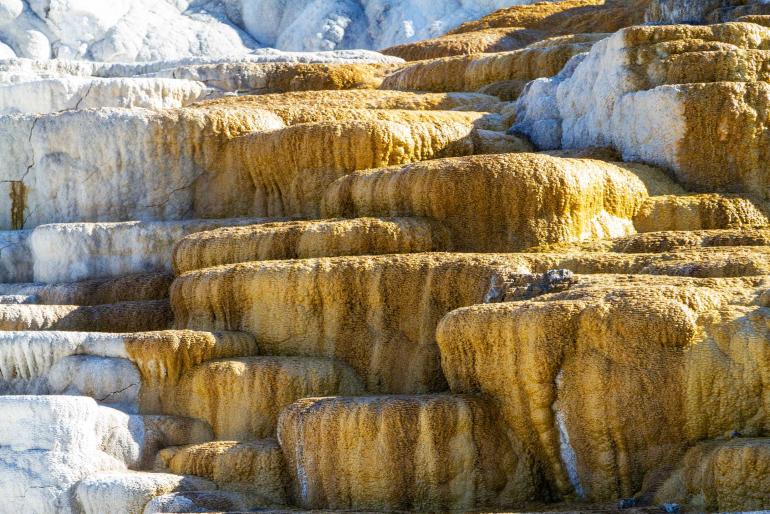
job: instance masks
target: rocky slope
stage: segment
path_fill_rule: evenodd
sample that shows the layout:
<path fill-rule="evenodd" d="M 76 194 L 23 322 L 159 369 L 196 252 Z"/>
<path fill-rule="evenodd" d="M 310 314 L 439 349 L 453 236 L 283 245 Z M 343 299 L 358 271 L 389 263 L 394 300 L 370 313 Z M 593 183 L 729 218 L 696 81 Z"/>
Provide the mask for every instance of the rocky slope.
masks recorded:
<path fill-rule="evenodd" d="M 386 2 L 126 2 L 107 10 L 102 2 L 0 2 L 0 35 L 36 29 L 72 60 L 8 59 L 0 61 L 0 426 L 0 513 L 136 513 L 286 511 L 579 511 L 688 512 L 770 510 L 770 169 L 768 164 L 770 4 L 740 0 L 568 0 L 495 9 L 516 2 L 398 2 L 386 13 Z M 312 49 L 371 44 L 365 24 L 377 20 L 381 45 L 405 41 L 394 23 L 417 38 L 434 35 L 470 16 L 479 17 L 439 37 L 391 47 L 382 54 L 360 50 L 307 53 L 250 52 L 249 39 L 222 20 Z M 298 23 L 322 23 L 338 38 L 333 46 L 303 38 Z M 222 57 L 208 45 L 232 35 L 237 56 Z M 109 63 L 117 55 L 126 60 L 164 58 L 155 62 Z M 408 10 L 422 25 L 410 28 L 403 17 Z M 74 24 L 95 37 L 80 40 Z M 133 48 L 136 34 L 153 35 Z M 134 31 L 150 12 L 154 21 Z M 147 9 L 134 18 L 133 3 Z M 30 46 L 43 40 L 26 33 Z"/>
<path fill-rule="evenodd" d="M 531 0 L 449 0 L 438 2 L 410 0 L 120 0 L 106 2 L 99 0 L 1 0 L 0 5 L 0 57 L 83 59 L 114 62 L 166 60 L 198 56 L 232 56 L 256 53 L 255 49 L 266 48 L 294 51 L 313 51 L 366 48 L 376 49 L 436 36 L 460 24 L 504 7 L 531 2 Z"/>

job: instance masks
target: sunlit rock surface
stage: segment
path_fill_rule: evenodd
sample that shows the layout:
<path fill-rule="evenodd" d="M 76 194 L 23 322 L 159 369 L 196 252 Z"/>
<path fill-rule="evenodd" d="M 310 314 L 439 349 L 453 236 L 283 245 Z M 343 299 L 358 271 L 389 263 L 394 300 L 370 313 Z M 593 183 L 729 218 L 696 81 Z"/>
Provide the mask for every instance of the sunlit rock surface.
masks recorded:
<path fill-rule="evenodd" d="M 768 29 L 755 24 L 745 23 L 696 27 L 680 26 L 635 27 L 623 30 L 595 45 L 588 54 L 555 78 L 531 83 L 517 103 L 517 123 L 512 129 L 529 134 L 537 146 L 573 148 L 614 145 L 626 160 L 640 160 L 672 169 L 678 180 L 688 187 L 700 191 L 746 192 L 767 200 L 767 172 L 762 155 L 766 106 L 768 93 L 763 73 L 765 49 L 770 42 Z"/>
<path fill-rule="evenodd" d="M 470 397 L 442 395 L 308 399 L 296 403 L 284 411 L 279 422 L 279 437 L 294 484 L 294 495 L 299 505 L 306 508 L 359 509 L 384 509 L 407 508 L 421 510 L 448 509 L 470 509 L 477 505 L 493 504 L 504 505 L 519 502 L 534 494 L 536 478 L 532 476 L 526 455 L 522 455 L 505 438 L 484 401 Z M 337 434 L 333 440 L 324 436 L 331 432 Z"/>
<path fill-rule="evenodd" d="M 351 511 L 384 512 L 690 512 L 768 510 L 770 423 L 770 192 L 765 141 L 770 13 L 765 2 L 661 0 L 465 1 L 133 0 L 109 4 L 82 0 L 0 0 L 0 454 L 0 513 L 108 513 Z"/>
<path fill-rule="evenodd" d="M 202 1 L 178 0 L 157 2 L 150 0 L 132 0 L 110 5 L 95 1 L 59 0 L 5 0 L 0 11 L 0 38 L 6 55 L 44 59 L 55 57 L 100 60 L 114 62 L 160 60 L 192 56 L 249 54 L 264 46 L 296 51 L 312 51 L 351 48 L 378 48 L 438 35 L 470 19 L 474 19 L 499 8 L 529 2 L 522 0 L 489 0 L 481 3 L 464 0 L 430 3 L 408 0 L 389 2 L 378 0 L 347 0 L 273 2 L 268 0 L 218 0 Z"/>

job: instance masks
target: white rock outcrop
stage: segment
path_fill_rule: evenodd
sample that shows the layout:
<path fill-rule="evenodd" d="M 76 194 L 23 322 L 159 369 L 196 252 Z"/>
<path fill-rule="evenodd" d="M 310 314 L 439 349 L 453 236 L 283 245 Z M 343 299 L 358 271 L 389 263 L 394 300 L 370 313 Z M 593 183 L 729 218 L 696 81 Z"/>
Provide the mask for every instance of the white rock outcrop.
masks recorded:
<path fill-rule="evenodd" d="M 237 174 L 218 173 L 223 165 L 224 142 L 240 133 L 281 128 L 285 125 L 278 116 L 262 109 L 234 108 L 217 109 L 171 109 L 158 112 L 144 109 L 108 109 L 69 111 L 46 115 L 0 116 L 0 157 L 4 164 L 0 172 L 0 184 L 16 188 L 11 202 L 3 203 L 0 215 L 0 230 L 30 228 L 46 223 L 89 221 L 164 220 L 247 216 L 251 206 L 245 183 L 236 187 Z"/>
<path fill-rule="evenodd" d="M 0 8 L 0 57 L 84 59 L 114 62 L 166 60 L 192 56 L 222 56 L 245 55 L 258 48 L 269 47 L 298 51 L 311 51 L 353 48 L 381 48 L 429 37 L 437 36 L 467 20 L 477 18 L 499 8 L 531 2 L 527 0 L 450 0 L 438 2 L 425 2 L 421 0 L 284 0 L 122 0 L 115 2 L 96 0 L 4 0 Z"/>
<path fill-rule="evenodd" d="M 516 103 L 517 120 L 509 132 L 527 135 L 540 150 L 614 147 L 625 161 L 640 161 L 672 170 L 677 181 L 690 190 L 752 194 L 763 200 L 770 199 L 767 177 L 770 172 L 765 154 L 770 94 L 765 71 L 767 64 L 766 49 L 770 42 L 770 29 L 753 23 L 728 23 L 703 26 L 676 25 L 630 27 L 596 43 L 587 54 L 575 57 L 557 76 L 531 82 Z"/>
<path fill-rule="evenodd" d="M 249 225 L 264 222 L 263 218 L 232 218 L 220 219 L 143 222 L 83 223 L 66 223 L 41 225 L 31 230 L 10 230 L 0 231 L 0 283 L 24 283 L 47 284 L 67 283 L 96 278 L 103 278 L 147 272 L 172 272 L 172 252 L 175 244 L 188 234 L 229 226 Z M 0 294 L 27 295 L 36 295 L 36 286 L 23 289 L 0 289 Z"/>
<path fill-rule="evenodd" d="M 110 471 L 124 471 L 141 457 L 144 427 L 140 418 L 124 414 L 111 408 L 101 407 L 91 398 L 50 396 L 0 396 L 0 474 L 0 490 L 4 491 L 2 512 L 56 512 L 65 514 L 79 512 L 75 502 L 75 486 L 82 479 L 97 472 Z"/>
<path fill-rule="evenodd" d="M 231 218 L 233 219 L 192 220 L 161 222 L 76 223 L 42 225 L 32 230 L 28 241 L 33 263 L 33 281 L 39 283 L 63 283 L 93 278 L 114 277 L 141 272 L 164 271 L 171 272 L 173 246 L 185 236 L 192 233 L 228 226 L 248 225 L 265 221 L 258 218 Z"/>
<path fill-rule="evenodd" d="M 161 109 L 182 107 L 208 96 L 208 88 L 202 83 L 193 81 L 157 78 L 99 78 L 71 76 L 67 77 L 50 78 L 0 85 L 0 114 L 49 113 L 72 109 L 82 109 L 106 107 Z"/>

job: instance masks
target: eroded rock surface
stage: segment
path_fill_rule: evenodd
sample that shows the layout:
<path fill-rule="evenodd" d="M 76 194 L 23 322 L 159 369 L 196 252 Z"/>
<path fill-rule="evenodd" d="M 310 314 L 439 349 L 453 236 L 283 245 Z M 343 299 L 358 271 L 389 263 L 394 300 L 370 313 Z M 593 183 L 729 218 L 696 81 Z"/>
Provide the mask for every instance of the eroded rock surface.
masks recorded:
<path fill-rule="evenodd" d="M 397 1 L 130 1 L 107 7 L 99 2 L 0 0 L 0 87 L 0 478 L 0 513 L 286 512 L 295 510 L 535 512 L 568 511 L 702 512 L 768 509 L 770 448 L 770 196 L 766 137 L 770 39 L 767 3 L 750 1 L 608 0 L 445 2 Z M 327 51 L 308 53 L 255 49 L 263 44 Z M 392 46 L 384 54 L 340 48 Z"/>

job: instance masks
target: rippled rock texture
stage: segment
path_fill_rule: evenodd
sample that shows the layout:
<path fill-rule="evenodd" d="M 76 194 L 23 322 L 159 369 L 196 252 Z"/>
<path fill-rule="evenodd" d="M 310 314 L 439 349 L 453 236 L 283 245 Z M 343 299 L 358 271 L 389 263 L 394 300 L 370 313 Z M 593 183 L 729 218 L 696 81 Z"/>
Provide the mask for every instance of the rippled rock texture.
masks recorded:
<path fill-rule="evenodd" d="M 0 190 L 0 513 L 128 513 L 289 511 L 462 512 L 616 511 L 657 512 L 744 511 L 770 509 L 770 176 L 767 151 L 770 36 L 767 3 L 750 1 L 620 0 L 508 1 L 148 1 L 0 0 Z M 257 49 L 266 44 L 310 53 Z"/>

